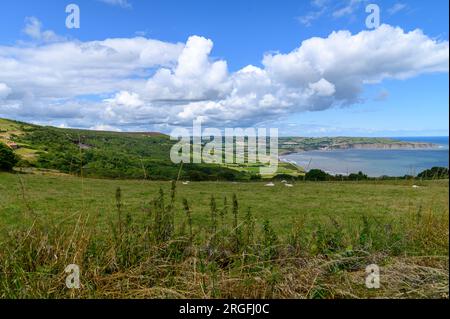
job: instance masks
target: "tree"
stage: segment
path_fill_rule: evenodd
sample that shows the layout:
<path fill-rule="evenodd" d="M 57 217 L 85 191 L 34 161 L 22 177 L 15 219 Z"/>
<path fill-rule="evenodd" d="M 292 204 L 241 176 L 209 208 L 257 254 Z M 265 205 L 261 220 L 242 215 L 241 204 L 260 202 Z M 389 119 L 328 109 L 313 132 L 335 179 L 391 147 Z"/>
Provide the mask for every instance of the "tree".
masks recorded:
<path fill-rule="evenodd" d="M 312 169 L 306 173 L 305 178 L 306 180 L 313 181 L 325 181 L 329 179 L 330 175 L 323 171 L 319 169 Z"/>
<path fill-rule="evenodd" d="M 425 170 L 422 172 L 418 174 L 419 179 L 420 178 L 427 179 L 448 179 L 449 177 L 449 172 L 448 168 L 442 167 L 433 167 L 433 168 Z"/>
<path fill-rule="evenodd" d="M 364 174 L 360 171 L 359 170 L 358 174 L 353 173 L 348 176 L 348 178 L 351 182 L 352 181 L 367 180 L 368 178 L 368 176 Z"/>
<path fill-rule="evenodd" d="M 0 143 L 0 171 L 11 171 L 14 166 L 18 161 L 18 158 L 13 151 L 13 150 L 6 145 L 2 143 Z"/>

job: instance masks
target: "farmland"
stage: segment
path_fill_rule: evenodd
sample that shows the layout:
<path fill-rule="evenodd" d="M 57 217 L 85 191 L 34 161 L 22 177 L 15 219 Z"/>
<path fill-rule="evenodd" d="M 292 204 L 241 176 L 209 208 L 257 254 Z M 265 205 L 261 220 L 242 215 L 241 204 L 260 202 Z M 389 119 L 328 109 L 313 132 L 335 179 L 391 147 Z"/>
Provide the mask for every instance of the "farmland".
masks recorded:
<path fill-rule="evenodd" d="M 231 297 L 288 298 L 447 297 L 448 287 L 448 180 L 425 181 L 297 182 L 291 189 L 278 182 L 274 187 L 266 187 L 264 182 L 192 182 L 186 185 L 179 182 L 174 186 L 168 181 L 90 179 L 68 176 L 0 173 L 0 238 L 3 249 L 0 253 L 0 293 L 1 297 L 23 297 L 140 298 L 227 298 Z M 64 286 L 64 266 L 74 262 L 81 265 L 84 275 L 83 290 L 70 293 Z M 364 286 L 365 268 L 370 263 L 379 264 L 385 276 L 380 290 L 369 290 Z"/>

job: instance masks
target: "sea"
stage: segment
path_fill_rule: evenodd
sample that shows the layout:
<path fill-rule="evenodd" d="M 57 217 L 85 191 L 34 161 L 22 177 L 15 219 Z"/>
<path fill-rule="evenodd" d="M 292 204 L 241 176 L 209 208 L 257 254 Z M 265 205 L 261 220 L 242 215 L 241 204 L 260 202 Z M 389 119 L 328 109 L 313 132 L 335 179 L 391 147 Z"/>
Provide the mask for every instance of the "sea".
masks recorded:
<path fill-rule="evenodd" d="M 394 150 L 374 149 L 370 150 L 364 149 L 356 149 L 315 151 L 311 151 L 289 154 L 281 157 L 281 160 L 294 163 L 304 168 L 311 169 L 321 169 L 332 175 L 340 174 L 345 175 L 361 172 L 371 177 L 390 176 L 416 175 L 424 170 L 437 166 L 442 167 L 449 167 L 449 136 L 440 137 L 392 137 L 392 139 L 408 142 L 424 142 L 436 144 L 437 148 L 425 149 L 410 149 Z"/>

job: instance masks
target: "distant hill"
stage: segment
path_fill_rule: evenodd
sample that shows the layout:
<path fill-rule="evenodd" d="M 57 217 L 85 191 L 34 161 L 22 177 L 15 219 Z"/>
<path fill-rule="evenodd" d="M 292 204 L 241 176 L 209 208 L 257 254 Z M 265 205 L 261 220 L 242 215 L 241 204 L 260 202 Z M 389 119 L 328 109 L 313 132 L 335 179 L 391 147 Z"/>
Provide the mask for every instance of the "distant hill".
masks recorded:
<path fill-rule="evenodd" d="M 281 137 L 279 140 L 280 150 L 280 154 L 285 154 L 305 151 L 320 150 L 349 149 L 415 149 L 434 148 L 438 146 L 431 143 L 398 141 L 390 138 L 378 138 L 356 137 L 325 137 L 317 138 L 295 137 Z"/>
<path fill-rule="evenodd" d="M 170 160 L 170 150 L 174 142 L 166 135 L 154 132 L 146 132 L 142 133 L 112 132 L 60 128 L 41 126 L 10 120 L 0 119 L 0 142 L 8 144 L 14 142 L 20 147 L 14 151 L 21 157 L 20 166 L 57 170 L 64 173 L 82 175 L 88 177 L 112 178 L 168 180 L 177 178 L 179 171 L 179 165 L 173 164 Z M 255 174 L 216 165 L 200 164 L 184 164 L 181 178 L 192 180 L 248 180 L 252 178 L 256 178 Z"/>
<path fill-rule="evenodd" d="M 170 161 L 170 150 L 175 142 L 170 140 L 169 136 L 156 132 L 113 132 L 60 128 L 36 125 L 12 120 L 0 119 L 0 142 L 10 145 L 21 158 L 19 165 L 23 167 L 52 170 L 56 170 L 63 173 L 103 178 L 113 178 L 170 180 L 178 177 L 179 167 Z M 341 137 L 307 138 L 302 137 L 279 137 L 279 154 L 316 150 L 359 148 L 432 148 L 434 144 L 426 143 L 402 142 L 385 138 Z M 254 164 L 225 164 L 221 165 L 201 164 L 185 164 L 181 173 L 181 178 L 192 180 L 247 180 L 260 178 L 258 174 L 261 163 Z M 291 163 L 279 162 L 278 174 L 287 175 L 296 177 L 304 175 L 303 169 Z M 269 179 L 274 176 L 262 176 Z"/>

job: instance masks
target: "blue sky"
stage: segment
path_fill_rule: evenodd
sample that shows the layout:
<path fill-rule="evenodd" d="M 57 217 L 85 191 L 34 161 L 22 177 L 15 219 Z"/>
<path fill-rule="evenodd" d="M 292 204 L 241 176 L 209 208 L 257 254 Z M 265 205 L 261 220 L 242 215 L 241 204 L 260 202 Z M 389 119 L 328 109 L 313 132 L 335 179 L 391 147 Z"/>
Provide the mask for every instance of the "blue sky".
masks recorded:
<path fill-rule="evenodd" d="M 110 84 L 103 78 L 91 84 L 85 72 L 77 82 L 97 86 L 95 90 L 83 89 L 78 95 L 72 92 L 62 93 L 56 85 L 52 88 L 51 70 L 30 75 L 29 84 L 3 75 L 0 64 L 0 116 L 10 117 L 53 125 L 126 130 L 168 129 L 175 125 L 185 125 L 194 116 L 202 116 L 210 120 L 212 125 L 220 126 L 221 111 L 225 126 L 265 125 L 279 128 L 282 135 L 362 135 L 367 136 L 448 135 L 449 98 L 448 64 L 436 50 L 448 50 L 448 2 L 444 0 L 430 1 L 365 1 L 361 0 L 265 1 L 248 0 L 206 1 L 79 0 L 71 2 L 79 5 L 81 12 L 81 28 L 69 30 L 65 26 L 65 7 L 70 1 L 51 0 L 35 1 L 3 1 L 0 5 L 0 61 L 3 48 L 5 62 L 14 59 L 30 69 L 27 59 L 34 47 L 51 56 L 51 45 L 62 43 L 90 43 L 114 38 L 129 39 L 143 37 L 174 45 L 170 49 L 158 47 L 158 56 L 169 54 L 168 61 L 140 64 L 124 77 L 119 69 L 113 75 L 122 86 Z M 439 44 L 431 53 L 441 56 L 441 61 L 433 61 L 420 66 L 414 64 L 402 66 L 401 70 L 393 64 L 394 71 L 382 69 L 390 61 L 365 59 L 365 64 L 380 63 L 380 74 L 376 74 L 377 64 L 370 67 L 368 79 L 359 73 L 355 76 L 363 83 L 357 93 L 332 101 L 327 97 L 339 93 L 340 85 L 322 74 L 324 81 L 310 80 L 298 90 L 312 90 L 315 83 L 336 88 L 328 93 L 294 99 L 279 95 L 296 93 L 291 81 L 283 79 L 286 88 L 236 87 L 237 91 L 245 91 L 245 98 L 254 89 L 256 98 L 248 99 L 248 103 L 260 103 L 244 111 L 245 106 L 232 104 L 244 101 L 244 93 L 234 96 L 230 87 L 241 85 L 242 81 L 235 79 L 234 74 L 250 65 L 271 74 L 270 81 L 274 83 L 280 79 L 280 66 L 264 62 L 264 55 L 281 56 L 290 62 L 288 54 L 301 47 L 302 41 L 317 37 L 325 39 L 334 31 L 349 30 L 352 36 L 367 30 L 365 7 L 369 3 L 376 3 L 381 9 L 381 23 L 402 29 L 399 40 L 406 41 L 415 55 L 402 57 L 406 60 L 429 56 L 431 52 L 415 50 L 416 40 L 410 42 L 407 33 L 420 28 L 426 38 Z M 223 78 L 214 86 L 194 81 L 191 77 L 176 78 L 176 65 L 182 48 L 190 44 L 201 54 L 206 50 L 209 63 L 199 61 L 214 81 L 218 76 Z M 160 68 L 167 68 L 173 71 L 173 90 L 164 95 L 152 94 L 146 96 L 146 90 L 162 91 L 164 81 L 159 79 L 143 82 L 155 75 Z M 32 17 L 38 21 L 39 36 L 34 37 L 23 30 Z M 71 74 L 66 65 L 60 67 L 55 65 L 55 74 Z M 377 39 L 390 36 L 391 29 L 387 29 Z M 226 75 L 221 75 L 222 69 L 221 60 L 226 62 Z M 187 41 L 193 35 L 201 37 L 198 41 Z M 32 83 L 34 78 L 36 82 L 49 79 L 49 84 Z M 413 75 L 403 76 L 409 69 L 413 70 Z M 46 31 L 51 32 L 50 41 L 44 35 Z M 52 104 L 51 110 L 44 109 L 46 103 Z M 2 82 L 6 97 L 1 98 Z M 275 97 L 268 105 L 267 96 Z M 120 59 L 125 69 L 126 59 Z M 296 83 L 303 83 L 303 79 L 295 79 Z M 267 109 L 261 110 L 260 105 L 267 105 Z M 110 110 L 105 116 L 104 108 Z M 35 105 L 26 104 L 32 100 Z M 344 87 L 344 91 L 354 88 Z M 329 74 L 338 72 L 332 69 Z"/>

